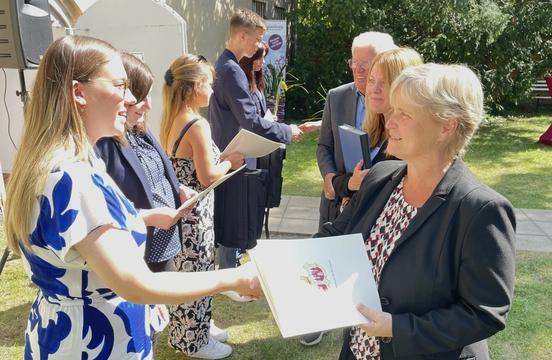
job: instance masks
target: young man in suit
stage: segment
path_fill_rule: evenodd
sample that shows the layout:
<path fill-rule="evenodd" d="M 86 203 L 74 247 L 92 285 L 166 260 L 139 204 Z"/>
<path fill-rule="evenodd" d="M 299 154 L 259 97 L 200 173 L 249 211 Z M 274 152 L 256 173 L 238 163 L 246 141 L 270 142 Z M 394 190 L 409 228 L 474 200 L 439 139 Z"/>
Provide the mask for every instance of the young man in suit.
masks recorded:
<path fill-rule="evenodd" d="M 321 196 L 319 224 L 319 232 L 324 223 L 334 221 L 338 214 L 340 205 L 336 199 L 332 181 L 336 173 L 345 173 L 344 163 L 339 136 L 338 125 L 347 124 L 360 129 L 364 120 L 365 110 L 365 101 L 364 96 L 369 68 L 373 59 L 381 52 L 396 48 L 393 39 L 389 34 L 377 32 L 365 32 L 354 38 L 351 51 L 353 56 L 349 60 L 349 65 L 353 74 L 353 82 L 345 84 L 329 90 L 324 107 L 317 150 L 317 160 L 320 172 L 324 180 L 323 192 Z M 304 345 L 309 346 L 318 344 L 322 337 L 323 333 L 315 333 L 304 336 L 300 342 Z"/>
<path fill-rule="evenodd" d="M 288 125 L 264 119 L 257 113 L 254 101 L 251 95 L 247 78 L 238 61 L 245 56 L 250 57 L 256 52 L 266 30 L 266 25 L 263 19 L 251 10 L 240 9 L 230 18 L 229 35 L 226 48 L 215 63 L 216 76 L 208 111 L 208 119 L 211 125 L 213 140 L 222 152 L 241 128 L 245 129 L 271 140 L 288 144 L 301 138 L 303 132 L 295 125 Z M 245 176 L 243 172 L 216 188 L 215 213 L 215 240 L 219 244 L 218 255 L 220 268 L 235 267 L 237 263 L 236 252 L 238 248 L 245 249 L 252 247 L 256 240 L 256 231 L 252 231 L 251 217 L 241 211 L 244 207 L 251 209 L 251 204 L 255 202 L 251 189 L 254 176 Z"/>

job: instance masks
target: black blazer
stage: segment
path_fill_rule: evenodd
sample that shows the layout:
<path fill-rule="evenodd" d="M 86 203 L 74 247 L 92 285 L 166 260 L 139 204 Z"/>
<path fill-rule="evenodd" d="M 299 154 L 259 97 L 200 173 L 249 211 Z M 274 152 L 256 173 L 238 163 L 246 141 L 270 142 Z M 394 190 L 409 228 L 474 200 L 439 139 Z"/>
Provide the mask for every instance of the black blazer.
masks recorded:
<path fill-rule="evenodd" d="M 113 138 L 103 138 L 96 142 L 95 148 L 97 155 L 101 157 L 106 165 L 106 171 L 113 179 L 127 198 L 131 200 L 136 208 L 141 209 L 151 209 L 153 201 L 152 189 L 149 185 L 146 175 L 136 154 L 129 145 L 122 145 Z M 161 146 L 149 130 L 143 135 L 155 148 L 162 158 L 165 174 L 171 185 L 175 199 L 176 207 L 180 207 L 179 183 L 170 160 L 165 153 Z M 151 240 L 153 236 L 153 227 L 147 227 L 146 254 L 149 254 L 151 247 Z M 178 230 L 181 238 L 181 230 L 178 224 Z"/>
<path fill-rule="evenodd" d="M 403 235 L 397 242 L 382 271 L 378 288 L 383 310 L 392 314 L 393 338 L 381 338 L 381 359 L 489 359 L 486 339 L 504 328 L 507 315 L 511 306 L 515 279 L 515 216 L 510 203 L 503 197 L 479 181 L 467 168 L 462 160 L 456 160 L 425 204 L 420 208 Z M 366 239 L 392 192 L 406 172 L 406 164 L 401 161 L 384 161 L 375 165 L 363 182 L 361 188 L 352 198 L 350 203 L 333 223 L 327 223 L 316 236 L 328 236 L 361 232 Z"/>

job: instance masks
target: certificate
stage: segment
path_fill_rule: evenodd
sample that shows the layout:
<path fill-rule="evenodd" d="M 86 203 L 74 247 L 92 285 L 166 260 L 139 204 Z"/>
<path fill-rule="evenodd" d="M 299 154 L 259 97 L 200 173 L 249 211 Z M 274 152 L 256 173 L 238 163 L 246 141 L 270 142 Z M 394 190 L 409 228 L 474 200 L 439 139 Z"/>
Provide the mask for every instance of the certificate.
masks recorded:
<path fill-rule="evenodd" d="M 258 158 L 269 154 L 285 144 L 283 144 L 270 140 L 242 128 L 235 137 L 231 141 L 224 150 L 222 154 L 228 154 L 234 152 L 239 152 L 246 158 Z"/>
<path fill-rule="evenodd" d="M 192 204 L 201 200 L 211 191 L 219 185 L 240 171 L 245 167 L 245 163 L 242 166 L 235 170 L 226 174 L 218 179 L 205 189 L 186 200 L 178 209 L 180 211 L 192 205 Z"/>
<path fill-rule="evenodd" d="M 258 240 L 258 245 L 248 252 L 259 273 L 260 282 L 276 322 L 284 338 L 338 328 L 358 325 L 367 321 L 356 309 L 356 304 L 363 304 L 371 308 L 381 311 L 380 300 L 361 233 L 333 237 L 296 240 Z"/>

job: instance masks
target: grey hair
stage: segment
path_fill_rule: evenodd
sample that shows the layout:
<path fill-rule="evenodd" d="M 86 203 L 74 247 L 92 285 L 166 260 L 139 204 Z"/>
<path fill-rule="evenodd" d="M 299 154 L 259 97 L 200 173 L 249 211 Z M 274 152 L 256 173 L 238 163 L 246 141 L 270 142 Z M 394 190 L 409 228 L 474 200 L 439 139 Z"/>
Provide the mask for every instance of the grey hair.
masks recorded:
<path fill-rule="evenodd" d="M 386 33 L 370 31 L 371 32 L 365 32 L 360 34 L 354 38 L 352 44 L 352 48 L 372 47 L 376 53 L 380 53 L 389 50 L 395 49 L 397 48 L 391 35 Z"/>
<path fill-rule="evenodd" d="M 454 136 L 448 145 L 449 154 L 455 157 L 463 156 L 466 147 L 479 125 L 484 115 L 483 92 L 480 80 L 472 70 L 463 65 L 449 65 L 428 63 L 423 65 L 406 68 L 394 81 L 390 90 L 390 96 L 392 103 L 397 92 L 413 104 L 428 111 L 435 121 L 446 122 L 453 119 L 457 120 L 457 128 Z"/>

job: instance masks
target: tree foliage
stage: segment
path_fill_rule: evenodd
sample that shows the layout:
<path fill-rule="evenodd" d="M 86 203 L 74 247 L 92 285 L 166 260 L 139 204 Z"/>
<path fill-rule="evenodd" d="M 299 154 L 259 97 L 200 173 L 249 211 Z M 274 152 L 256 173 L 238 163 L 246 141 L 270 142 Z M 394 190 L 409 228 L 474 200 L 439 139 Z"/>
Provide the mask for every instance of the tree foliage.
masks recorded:
<path fill-rule="evenodd" d="M 291 16 L 295 37 L 295 56 L 290 61 L 291 69 L 309 89 L 331 88 L 350 81 L 353 77 L 345 62 L 350 56 L 351 40 L 358 34 L 365 31 L 381 31 L 391 34 L 397 44 L 414 48 L 429 62 L 467 64 L 480 75 L 485 91 L 487 108 L 494 112 L 517 105 L 529 97 L 532 83 L 552 70 L 552 5 L 551 1 L 531 0 L 377 0 L 369 1 L 347 0 L 300 0 Z M 288 99 L 289 110 L 306 115 L 318 110 L 317 99 L 299 92 L 291 93 Z"/>

